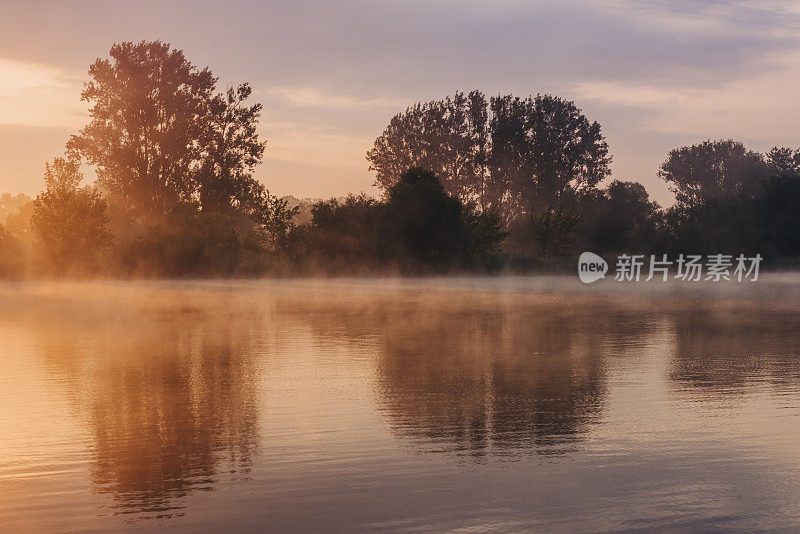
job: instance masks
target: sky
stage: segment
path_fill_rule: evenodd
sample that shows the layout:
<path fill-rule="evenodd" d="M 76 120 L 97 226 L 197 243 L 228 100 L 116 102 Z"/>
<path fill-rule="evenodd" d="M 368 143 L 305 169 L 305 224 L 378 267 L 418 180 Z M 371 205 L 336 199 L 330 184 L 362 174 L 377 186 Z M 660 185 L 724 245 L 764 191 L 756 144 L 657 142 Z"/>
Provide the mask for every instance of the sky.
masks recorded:
<path fill-rule="evenodd" d="M 345 0 L 138 2 L 96 1 L 47 2 L 3 0 L 0 22 L 0 191 L 34 194 L 42 188 L 44 163 L 62 153 L 66 140 L 88 122 L 87 103 L 79 101 L 89 65 L 98 57 L 106 57 L 113 42 L 161 39 L 184 51 L 192 64 L 211 67 L 223 86 L 248 81 L 254 89 L 254 99 L 264 105 L 260 131 L 268 143 L 264 161 L 255 174 L 275 194 L 319 198 L 360 192 L 377 193 L 364 155 L 392 116 L 415 102 L 441 98 L 458 90 L 480 89 L 488 95 L 551 93 L 574 101 L 589 119 L 599 121 L 613 156 L 612 178 L 642 182 L 655 199 L 666 206 L 674 200 L 656 172 L 671 148 L 710 139 L 737 139 L 759 152 L 776 145 L 800 147 L 800 3 L 793 1 L 684 1 L 680 0 L 600 1 L 527 1 Z"/>

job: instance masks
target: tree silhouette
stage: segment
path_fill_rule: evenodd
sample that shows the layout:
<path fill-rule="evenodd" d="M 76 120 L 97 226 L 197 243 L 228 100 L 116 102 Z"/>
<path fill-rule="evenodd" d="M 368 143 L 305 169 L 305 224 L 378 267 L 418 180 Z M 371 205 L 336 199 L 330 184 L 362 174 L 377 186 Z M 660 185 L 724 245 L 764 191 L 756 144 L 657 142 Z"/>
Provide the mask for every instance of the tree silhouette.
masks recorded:
<path fill-rule="evenodd" d="M 579 238 L 585 248 L 600 253 L 638 252 L 643 253 L 650 252 L 660 245 L 661 236 L 662 216 L 659 205 L 651 200 L 644 186 L 638 183 L 614 180 L 605 187 L 588 193 L 580 198 L 579 208 L 582 218 Z"/>
<path fill-rule="evenodd" d="M 730 140 L 709 140 L 695 145 L 682 147 L 671 150 L 659 171 L 659 177 L 670 183 L 670 190 L 675 193 L 679 202 L 692 205 L 710 198 L 739 193 L 753 193 L 758 191 L 761 182 L 767 175 L 768 169 L 761 155 L 745 148 L 741 142 Z"/>
<path fill-rule="evenodd" d="M 457 198 L 447 195 L 441 183 L 433 172 L 413 167 L 401 175 L 400 180 L 388 191 L 388 200 L 385 206 L 385 219 L 388 242 L 393 243 L 399 248 L 394 255 L 410 255 L 412 259 L 422 265 L 445 266 L 454 261 L 457 255 L 463 252 L 462 247 L 465 242 L 466 230 L 462 217 L 462 204 Z"/>
<path fill-rule="evenodd" d="M 227 210 L 233 205 L 239 206 L 252 199 L 256 182 L 252 176 L 253 169 L 261 161 L 266 143 L 259 140 L 256 128 L 262 107 L 259 103 L 248 107 L 243 103 L 251 94 L 253 89 L 247 84 L 242 84 L 235 89 L 230 87 L 225 94 L 217 95 L 209 102 L 205 119 L 202 143 L 203 151 L 198 178 L 198 183 L 201 205 L 205 209 Z"/>
<path fill-rule="evenodd" d="M 46 189 L 36 197 L 33 203 L 32 228 L 46 256 L 59 267 L 89 263 L 99 251 L 110 242 L 111 237 L 105 226 L 108 221 L 106 213 L 106 203 L 98 192 L 90 186 L 78 187 L 82 178 L 77 161 L 59 157 L 47 164 L 44 177 Z"/>
<path fill-rule="evenodd" d="M 0 278 L 9 278 L 18 275 L 22 269 L 21 252 L 21 248 L 18 240 L 13 237 L 1 223 L 0 225 Z"/>
<path fill-rule="evenodd" d="M 182 51 L 171 48 L 168 43 L 143 41 L 135 44 L 130 42 L 112 45 L 110 59 L 98 59 L 90 68 L 91 81 L 85 85 L 81 99 L 91 103 L 89 124 L 69 140 L 68 149 L 96 166 L 99 183 L 111 193 L 121 198 L 125 207 L 135 212 L 155 215 L 168 213 L 181 204 L 199 202 L 203 209 L 224 210 L 244 203 L 248 195 L 257 190 L 251 173 L 263 156 L 265 143 L 259 141 L 256 127 L 260 116 L 261 104 L 244 105 L 252 91 L 249 85 L 243 84 L 222 94 L 215 94 L 217 80 L 208 68 L 199 69 L 187 60 Z"/>
<path fill-rule="evenodd" d="M 129 208 L 153 214 L 167 213 L 180 203 L 190 201 L 196 189 L 193 178 L 203 151 L 197 140 L 202 139 L 207 106 L 213 97 L 216 80 L 208 69 L 199 70 L 186 59 L 182 51 L 170 48 L 168 43 L 143 41 L 136 44 L 129 42 L 113 45 L 110 51 L 111 60 L 99 59 L 88 69 L 92 80 L 86 84 L 81 96 L 83 100 L 91 103 L 89 124 L 69 140 L 68 150 L 84 157 L 96 167 L 99 182 L 112 193 L 119 195 Z"/>
<path fill-rule="evenodd" d="M 492 118 L 490 125 L 492 140 L 489 162 L 495 196 L 502 195 L 503 201 L 511 212 L 519 214 L 529 212 L 532 206 L 554 206 L 566 192 L 593 188 L 610 174 L 608 148 L 597 122 L 590 123 L 573 102 L 550 95 L 538 95 L 534 98 L 522 99 L 508 95 L 493 98 L 491 102 Z"/>
<path fill-rule="evenodd" d="M 765 154 L 765 159 L 771 173 L 778 175 L 800 175 L 800 149 L 796 150 L 786 147 L 773 147 L 770 151 Z"/>
<path fill-rule="evenodd" d="M 464 200 L 471 199 L 482 201 L 481 206 L 486 206 L 483 189 L 486 176 L 486 161 L 488 149 L 488 129 L 487 103 L 484 95 L 478 91 L 472 91 L 468 95 L 458 92 L 441 100 L 415 104 L 392 118 L 386 129 L 376 140 L 373 147 L 367 154 L 371 170 L 376 172 L 376 184 L 387 192 L 404 172 L 413 167 L 428 169 L 441 178 L 446 191 Z"/>
<path fill-rule="evenodd" d="M 590 123 L 573 102 L 549 95 L 539 95 L 522 99 L 508 95 L 491 98 L 488 104 L 482 92 L 474 91 L 465 96 L 460 92 L 443 100 L 416 104 L 393 118 L 367 155 L 371 170 L 376 171 L 376 184 L 387 192 L 406 168 L 417 167 L 430 169 L 440 178 L 446 191 L 465 202 L 474 201 L 482 209 L 497 209 L 505 222 L 531 212 L 533 207 L 552 205 L 566 192 L 592 188 L 610 173 L 608 147 L 596 122 Z"/>

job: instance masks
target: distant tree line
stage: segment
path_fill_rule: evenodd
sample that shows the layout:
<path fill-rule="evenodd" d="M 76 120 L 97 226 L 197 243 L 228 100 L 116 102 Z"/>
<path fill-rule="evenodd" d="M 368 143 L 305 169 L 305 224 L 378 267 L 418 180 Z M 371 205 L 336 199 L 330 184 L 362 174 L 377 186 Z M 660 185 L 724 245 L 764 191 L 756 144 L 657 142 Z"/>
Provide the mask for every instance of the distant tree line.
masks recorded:
<path fill-rule="evenodd" d="M 671 150 L 658 173 L 676 195 L 676 204 L 665 209 L 651 200 L 642 184 L 609 179 L 611 155 L 598 123 L 589 120 L 573 102 L 552 95 L 487 97 L 478 90 L 414 105 L 393 117 L 366 155 L 383 198 L 362 195 L 311 202 L 273 196 L 254 175 L 267 146 L 257 133 L 262 105 L 248 102 L 253 92 L 247 83 L 219 90 L 217 79 L 208 68 L 200 69 L 167 43 L 146 42 L 114 44 L 108 57 L 92 63 L 81 98 L 89 104 L 89 123 L 67 142 L 65 153 L 45 165 L 45 189 L 32 200 L 22 195 L 0 197 L 0 276 L 31 275 L 76 276 L 243 276 L 385 272 L 408 273 L 515 270 L 571 266 L 577 253 L 762 253 L 775 266 L 792 264 L 800 255 L 800 150 L 777 147 L 762 155 L 733 140 L 708 141 Z M 84 186 L 82 167 L 93 167 L 97 181 Z"/>

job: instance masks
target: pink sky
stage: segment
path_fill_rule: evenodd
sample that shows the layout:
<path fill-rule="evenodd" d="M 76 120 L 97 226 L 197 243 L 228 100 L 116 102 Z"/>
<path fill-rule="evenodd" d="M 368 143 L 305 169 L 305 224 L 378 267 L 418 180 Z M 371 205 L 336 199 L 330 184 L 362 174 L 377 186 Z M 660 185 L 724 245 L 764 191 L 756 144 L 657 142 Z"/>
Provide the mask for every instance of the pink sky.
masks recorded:
<path fill-rule="evenodd" d="M 447 2 L 387 1 L 317 2 L 5 2 L 0 28 L 0 191 L 35 193 L 41 188 L 44 162 L 61 153 L 66 139 L 87 121 L 86 105 L 78 99 L 88 66 L 96 57 L 105 57 L 112 42 L 158 38 L 184 50 L 193 64 L 210 67 L 224 83 L 251 82 L 255 99 L 265 105 L 260 133 L 269 141 L 265 160 L 255 173 L 275 194 L 319 197 L 374 190 L 364 155 L 393 114 L 417 101 L 440 98 L 457 90 L 526 95 L 549 92 L 574 100 L 590 119 L 600 121 L 614 157 L 613 178 L 643 182 L 657 201 L 667 205 L 673 200 L 655 174 L 670 148 L 711 138 L 735 138 L 762 152 L 774 145 L 800 146 L 800 105 L 796 96 L 800 74 L 800 9 L 791 1 L 669 2 L 656 0 L 632 2 Z"/>

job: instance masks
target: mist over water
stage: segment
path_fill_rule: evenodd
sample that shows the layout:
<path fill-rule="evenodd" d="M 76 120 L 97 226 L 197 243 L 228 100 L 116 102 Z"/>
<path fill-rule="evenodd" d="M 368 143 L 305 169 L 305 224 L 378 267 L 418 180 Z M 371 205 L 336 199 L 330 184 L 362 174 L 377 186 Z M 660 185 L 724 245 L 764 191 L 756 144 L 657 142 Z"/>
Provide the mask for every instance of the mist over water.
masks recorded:
<path fill-rule="evenodd" d="M 597 283 L 586 287 L 574 278 L 522 277 L 359 280 L 42 283 L 5 283 L 0 289 L 0 523 L 7 532 L 136 530 L 143 531 L 423 531 L 466 530 L 661 531 L 800 530 L 800 342 L 800 276 L 768 274 L 756 283 Z"/>

